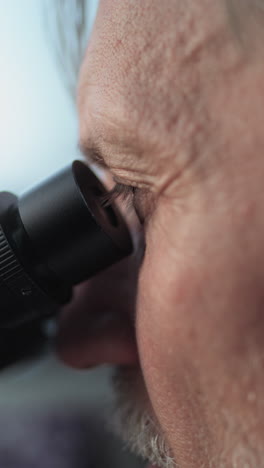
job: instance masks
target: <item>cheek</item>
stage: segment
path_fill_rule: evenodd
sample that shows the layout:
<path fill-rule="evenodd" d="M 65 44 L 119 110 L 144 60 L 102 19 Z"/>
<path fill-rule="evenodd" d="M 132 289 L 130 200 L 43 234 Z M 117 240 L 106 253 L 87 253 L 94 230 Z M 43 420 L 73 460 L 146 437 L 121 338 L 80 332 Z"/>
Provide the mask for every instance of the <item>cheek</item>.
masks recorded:
<path fill-rule="evenodd" d="M 185 224 L 160 223 L 161 227 L 169 224 L 172 232 L 174 226 L 175 239 L 169 239 L 163 229 L 153 228 L 148 233 L 146 254 L 140 277 L 137 310 L 137 336 L 140 358 L 147 387 L 154 410 L 172 446 L 177 450 L 179 444 L 192 443 L 198 453 L 204 450 L 198 427 L 202 430 L 204 440 L 211 442 L 211 430 L 218 425 L 222 401 L 234 408 L 242 402 L 243 395 L 240 388 L 241 382 L 246 385 L 255 378 L 253 374 L 257 368 L 260 376 L 260 356 L 264 356 L 263 337 L 264 320 L 262 283 L 264 258 L 259 258 L 263 249 L 257 251 L 258 238 L 249 239 L 243 234 L 249 231 L 243 228 L 247 219 L 229 222 L 226 216 L 215 209 L 189 217 Z"/>
<path fill-rule="evenodd" d="M 175 374 L 178 365 L 182 368 L 181 361 L 188 368 L 195 367 L 199 369 L 214 368 L 216 360 L 225 360 L 231 356 L 240 357 L 242 353 L 246 353 L 250 335 L 259 345 L 260 337 L 264 325 L 263 306 L 263 267 L 262 230 L 259 226 L 251 230 L 247 230 L 248 216 L 236 219 L 234 215 L 228 216 L 225 211 L 219 212 L 216 205 L 212 209 L 194 214 L 186 215 L 184 221 L 173 224 L 172 220 L 176 218 L 175 213 L 168 212 L 150 227 L 147 237 L 147 248 L 144 262 L 140 276 L 137 309 L 137 338 L 145 372 L 151 375 L 150 368 L 159 368 L 165 379 L 171 374 Z M 166 232 L 164 226 L 170 226 L 170 237 Z"/>
<path fill-rule="evenodd" d="M 177 361 L 180 365 L 191 353 L 194 346 L 197 322 L 202 319 L 197 310 L 198 300 L 200 293 L 200 282 L 206 274 L 200 265 L 198 277 L 190 251 L 191 244 L 183 233 L 180 239 L 179 228 L 175 229 L 177 233 L 177 240 L 174 245 L 169 241 L 165 231 L 158 226 L 171 225 L 165 221 L 159 225 L 151 226 L 147 234 L 146 251 L 143 265 L 140 274 L 137 307 L 137 334 L 139 349 L 141 354 L 143 368 L 148 376 L 163 374 L 164 380 L 175 371 Z"/>
<path fill-rule="evenodd" d="M 202 449 L 199 442 L 196 443 L 197 433 L 197 428 L 202 426 L 205 435 L 206 431 L 205 415 L 199 400 L 200 391 L 195 368 L 192 363 L 194 352 L 196 331 L 191 320 L 187 318 L 188 314 L 194 316 L 196 307 L 195 295 L 197 291 L 196 280 L 190 268 L 181 266 L 176 276 L 175 269 L 171 264 L 173 256 L 161 238 L 155 245 L 159 245 L 159 249 L 152 249 L 149 243 L 140 277 L 137 310 L 137 337 L 141 364 L 147 388 L 154 411 L 174 453 L 178 456 L 186 443 L 186 450 L 191 442 L 197 457 Z M 210 440 L 209 433 L 205 440 Z"/>

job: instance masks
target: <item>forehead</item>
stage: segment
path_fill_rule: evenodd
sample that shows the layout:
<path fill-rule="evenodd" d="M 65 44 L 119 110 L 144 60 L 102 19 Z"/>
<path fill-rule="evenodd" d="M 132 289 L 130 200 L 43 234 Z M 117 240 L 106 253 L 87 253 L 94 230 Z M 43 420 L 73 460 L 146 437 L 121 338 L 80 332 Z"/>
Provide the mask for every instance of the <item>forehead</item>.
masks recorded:
<path fill-rule="evenodd" d="M 166 93 L 162 86 L 166 80 L 171 82 L 177 80 L 179 84 L 183 75 L 192 69 L 197 68 L 197 62 L 209 46 L 212 50 L 214 44 L 218 42 L 223 29 L 227 24 L 227 16 L 226 1 L 213 2 L 209 0 L 188 0 L 184 2 L 177 0 L 167 0 L 163 3 L 158 0 L 143 0 L 139 3 L 132 0 L 101 0 L 95 24 L 81 70 L 79 92 L 81 103 L 86 92 L 85 86 L 100 88 L 107 103 L 107 97 L 117 94 L 120 100 L 124 91 L 127 102 L 136 94 L 140 94 L 144 99 L 148 93 L 153 98 L 156 90 L 163 97 Z"/>
<path fill-rule="evenodd" d="M 228 56 L 225 45 L 230 38 L 225 1 L 213 2 L 209 0 L 187 0 L 183 2 L 179 0 L 146 0 L 139 2 L 132 0 L 101 0 L 95 25 L 81 69 L 78 96 L 81 138 L 93 140 L 110 154 L 120 155 L 120 161 L 124 154 L 137 155 L 151 154 L 153 164 L 155 153 L 160 161 L 166 155 L 191 153 L 191 146 L 205 131 L 206 123 L 202 106 L 206 104 L 206 95 L 208 86 L 208 71 L 217 74 L 222 67 L 228 67 Z M 206 62 L 205 73 L 202 67 Z"/>

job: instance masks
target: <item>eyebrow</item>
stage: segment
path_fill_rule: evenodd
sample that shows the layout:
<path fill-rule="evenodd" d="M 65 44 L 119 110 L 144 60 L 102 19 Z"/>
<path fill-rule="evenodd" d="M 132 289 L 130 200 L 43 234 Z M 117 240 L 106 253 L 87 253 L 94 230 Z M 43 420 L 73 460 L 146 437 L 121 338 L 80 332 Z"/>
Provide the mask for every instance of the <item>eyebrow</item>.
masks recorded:
<path fill-rule="evenodd" d="M 78 147 L 81 153 L 88 159 L 90 163 L 93 163 L 99 165 L 100 167 L 107 168 L 107 166 L 105 162 L 105 160 L 101 151 L 99 148 L 93 145 L 88 144 L 85 142 L 80 141 L 78 145 Z"/>

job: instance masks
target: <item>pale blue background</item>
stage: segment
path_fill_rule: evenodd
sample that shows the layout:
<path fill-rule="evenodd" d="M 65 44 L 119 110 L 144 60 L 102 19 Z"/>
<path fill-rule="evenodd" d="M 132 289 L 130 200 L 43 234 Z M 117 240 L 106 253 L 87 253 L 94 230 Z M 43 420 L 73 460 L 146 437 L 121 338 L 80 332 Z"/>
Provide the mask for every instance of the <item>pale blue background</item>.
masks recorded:
<path fill-rule="evenodd" d="M 0 0 L 0 190 L 8 190 L 20 193 L 43 178 L 60 168 L 78 156 L 77 143 L 77 120 L 72 98 L 67 91 L 63 81 L 63 77 L 56 63 L 56 58 L 48 32 L 45 9 L 45 0 Z M 89 19 L 90 24 L 95 14 L 97 0 L 87 0 L 90 11 Z M 52 0 L 49 4 L 49 15 L 53 15 L 52 8 L 56 1 Z M 73 0 L 68 0 L 70 7 Z"/>

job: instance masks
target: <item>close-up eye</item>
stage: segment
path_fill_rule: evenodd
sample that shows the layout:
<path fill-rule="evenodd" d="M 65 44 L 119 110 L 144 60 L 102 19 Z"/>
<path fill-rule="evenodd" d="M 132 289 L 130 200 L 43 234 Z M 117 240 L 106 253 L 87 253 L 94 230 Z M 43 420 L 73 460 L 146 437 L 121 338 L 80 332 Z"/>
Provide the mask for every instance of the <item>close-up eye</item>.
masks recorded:
<path fill-rule="evenodd" d="M 132 209 L 136 214 L 141 225 L 143 226 L 145 222 L 145 210 L 143 210 L 144 195 L 141 189 L 134 186 L 117 183 L 109 193 L 105 197 L 104 203 L 110 203 L 117 199 L 120 199 L 124 203 L 126 211 L 130 213 Z"/>
<path fill-rule="evenodd" d="M 109 205 L 117 199 L 121 199 L 126 205 L 127 209 L 135 208 L 134 203 L 134 198 L 137 188 L 133 186 L 123 184 L 119 183 L 116 183 L 114 187 L 108 193 L 104 194 L 103 198 L 102 198 L 104 206 L 105 205 Z"/>

